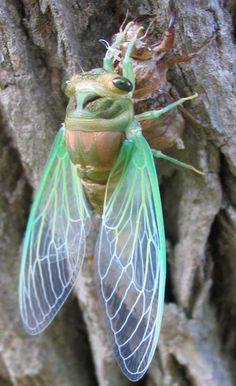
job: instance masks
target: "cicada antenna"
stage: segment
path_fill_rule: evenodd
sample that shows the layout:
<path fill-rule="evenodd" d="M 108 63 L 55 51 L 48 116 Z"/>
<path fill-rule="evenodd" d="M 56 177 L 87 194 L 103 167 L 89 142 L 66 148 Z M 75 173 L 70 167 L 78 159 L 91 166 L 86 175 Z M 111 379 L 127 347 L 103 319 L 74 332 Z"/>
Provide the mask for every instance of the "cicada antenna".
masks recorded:
<path fill-rule="evenodd" d="M 80 62 L 78 63 L 81 71 L 83 74 L 85 72 Z"/>

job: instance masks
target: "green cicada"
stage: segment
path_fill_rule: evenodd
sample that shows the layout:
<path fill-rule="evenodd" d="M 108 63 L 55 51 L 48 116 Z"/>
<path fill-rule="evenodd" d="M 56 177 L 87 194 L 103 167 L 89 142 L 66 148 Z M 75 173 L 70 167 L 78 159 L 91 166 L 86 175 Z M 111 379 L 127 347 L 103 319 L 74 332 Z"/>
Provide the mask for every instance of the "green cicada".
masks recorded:
<path fill-rule="evenodd" d="M 66 85 L 65 92 L 70 98 L 64 124 L 57 134 L 50 154 L 31 210 L 24 241 L 20 275 L 20 286 L 19 291 L 21 316 L 26 332 L 33 335 L 39 333 L 47 327 L 55 316 L 72 290 L 86 254 L 86 239 L 89 234 L 93 210 L 102 213 L 100 230 L 97 240 L 94 259 L 96 263 L 100 293 L 117 361 L 124 374 L 132 381 L 140 379 L 148 369 L 156 348 L 162 320 L 164 300 L 166 268 L 166 256 L 165 239 L 162 210 L 154 157 L 166 159 L 189 169 L 194 168 L 173 159 L 156 150 L 151 149 L 142 134 L 140 122 L 144 120 L 155 119 L 188 100 L 193 99 L 196 95 L 181 99 L 159 110 L 150 111 L 135 115 L 133 106 L 134 76 L 130 56 L 141 29 L 138 29 L 128 44 L 122 65 L 122 74 L 116 74 L 113 65 L 113 54 L 126 34 L 121 32 L 115 42 L 108 48 L 102 69 L 97 69 L 74 76 Z"/>

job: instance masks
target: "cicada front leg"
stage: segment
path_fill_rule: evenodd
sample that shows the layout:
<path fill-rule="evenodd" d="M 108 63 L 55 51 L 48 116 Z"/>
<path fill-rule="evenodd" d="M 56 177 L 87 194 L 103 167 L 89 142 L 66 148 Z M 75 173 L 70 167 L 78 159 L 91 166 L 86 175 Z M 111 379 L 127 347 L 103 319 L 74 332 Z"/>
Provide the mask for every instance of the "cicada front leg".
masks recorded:
<path fill-rule="evenodd" d="M 143 27 L 139 27 L 131 40 L 128 45 L 125 55 L 122 65 L 121 64 L 122 72 L 123 76 L 127 78 L 131 81 L 135 89 L 135 78 L 132 65 L 131 57 L 132 51 L 134 48 L 136 42 L 141 31 L 143 31 Z M 134 88 L 133 91 L 134 93 Z"/>
<path fill-rule="evenodd" d="M 125 40 L 126 34 L 128 30 L 133 23 L 134 22 L 129 22 L 126 26 L 124 30 L 119 32 L 116 39 L 112 45 L 108 47 L 106 54 L 103 60 L 103 67 L 106 71 L 110 72 L 114 72 L 114 68 L 113 63 L 114 53 L 118 48 L 123 41 Z"/>
<path fill-rule="evenodd" d="M 123 61 L 121 65 L 122 73 L 123 76 L 130 80 L 134 87 L 133 90 L 134 92 L 135 84 L 135 78 L 132 65 L 131 56 L 133 50 L 136 42 L 140 33 L 143 29 L 143 27 L 139 27 L 128 44 L 127 48 Z M 104 58 L 103 65 L 104 69 L 111 72 L 114 72 L 113 62 L 114 54 L 115 51 L 125 39 L 127 32 L 132 24 L 133 24 L 133 22 L 129 22 L 131 23 L 128 23 L 124 30 L 119 33 L 115 41 L 108 49 L 106 54 Z"/>

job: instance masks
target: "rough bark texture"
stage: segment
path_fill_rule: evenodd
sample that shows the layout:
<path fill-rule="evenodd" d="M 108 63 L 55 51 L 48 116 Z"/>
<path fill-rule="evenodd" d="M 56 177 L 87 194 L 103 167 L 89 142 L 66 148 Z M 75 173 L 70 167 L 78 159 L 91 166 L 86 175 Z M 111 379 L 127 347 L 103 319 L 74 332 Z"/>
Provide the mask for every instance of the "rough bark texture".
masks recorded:
<path fill-rule="evenodd" d="M 25 336 L 19 320 L 17 291 L 20 249 L 33 192 L 36 187 L 55 132 L 64 118 L 66 101 L 60 90 L 61 81 L 81 68 L 90 69 L 101 65 L 104 48 L 98 42 L 99 37 L 109 39 L 116 32 L 127 10 L 133 18 L 144 13 L 157 13 L 157 32 L 163 31 L 168 19 L 168 0 L 99 1 L 83 0 L 2 0 L 0 4 L 0 88 L 1 127 L 0 136 L 0 281 L 1 285 L 0 308 L 0 386 L 19 385 L 81 386 L 98 385 L 120 386 L 129 384 L 115 364 L 97 297 L 94 267 L 87 260 L 76 290 L 80 308 L 76 299 L 69 301 L 47 332 L 35 338 Z M 236 154 L 235 67 L 236 53 L 233 20 L 236 8 L 233 1 L 211 0 L 176 0 L 178 19 L 176 30 L 176 53 L 187 53 L 197 49 L 216 31 L 216 40 L 204 54 L 190 63 L 176 66 L 168 76 L 181 96 L 197 91 L 201 96 L 187 107 L 202 124 L 195 127 L 187 121 L 184 138 L 186 149 L 168 151 L 171 155 L 200 167 L 206 171 L 204 178 L 181 170 L 160 161 L 158 165 L 164 209 L 168 249 L 168 283 L 163 326 L 157 353 L 149 372 L 140 385 L 155 386 L 235 386 L 236 304 Z"/>

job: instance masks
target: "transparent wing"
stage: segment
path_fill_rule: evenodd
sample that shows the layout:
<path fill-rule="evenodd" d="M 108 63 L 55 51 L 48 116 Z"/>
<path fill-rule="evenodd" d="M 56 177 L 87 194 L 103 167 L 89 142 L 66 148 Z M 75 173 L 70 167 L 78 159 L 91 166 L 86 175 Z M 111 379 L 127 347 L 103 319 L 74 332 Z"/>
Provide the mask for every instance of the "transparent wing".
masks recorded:
<path fill-rule="evenodd" d="M 117 360 L 122 370 L 130 380 L 136 381 L 144 375 L 151 361 L 155 351 L 159 334 L 163 310 L 166 268 L 165 255 L 165 240 L 160 196 L 155 167 L 150 149 L 144 138 L 140 135 L 124 142 L 118 159 L 109 178 L 102 225 L 96 248 L 96 255 L 101 293 Z"/>
<path fill-rule="evenodd" d="M 90 216 L 80 179 L 77 177 L 75 168 L 71 162 L 65 147 L 64 134 L 64 128 L 62 127 L 56 137 L 48 160 L 43 175 L 40 185 L 33 204 L 27 226 L 23 247 L 23 251 L 21 263 L 19 295 L 20 299 L 20 310 L 25 330 L 30 334 L 36 334 L 46 328 L 61 307 L 71 291 L 85 255 L 86 239 L 90 225 Z"/>

